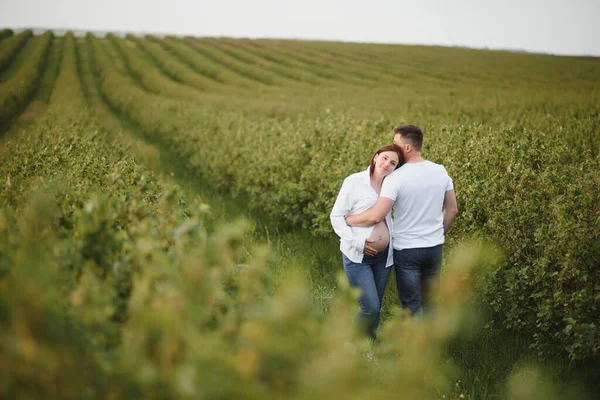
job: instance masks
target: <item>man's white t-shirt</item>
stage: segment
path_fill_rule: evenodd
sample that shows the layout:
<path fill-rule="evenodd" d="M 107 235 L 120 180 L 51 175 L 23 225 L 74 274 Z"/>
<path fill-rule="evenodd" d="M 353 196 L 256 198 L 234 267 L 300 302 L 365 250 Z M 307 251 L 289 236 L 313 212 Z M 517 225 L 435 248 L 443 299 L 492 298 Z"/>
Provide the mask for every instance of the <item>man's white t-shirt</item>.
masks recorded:
<path fill-rule="evenodd" d="M 454 190 L 452 180 L 443 166 L 429 161 L 424 161 L 416 163 L 407 163 L 386 177 L 383 183 L 380 196 L 388 198 L 394 201 L 393 212 L 394 217 L 392 238 L 394 250 L 432 247 L 444 243 L 443 214 L 443 204 L 446 191 Z"/>

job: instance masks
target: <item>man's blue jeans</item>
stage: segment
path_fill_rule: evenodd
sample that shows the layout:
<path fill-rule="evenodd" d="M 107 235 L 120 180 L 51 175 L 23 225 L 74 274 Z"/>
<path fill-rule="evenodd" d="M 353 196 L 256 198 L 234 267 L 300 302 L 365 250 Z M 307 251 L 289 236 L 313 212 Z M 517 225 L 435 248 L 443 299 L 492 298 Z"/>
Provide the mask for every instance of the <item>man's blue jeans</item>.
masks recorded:
<path fill-rule="evenodd" d="M 396 277 L 396 282 L 398 294 L 403 308 L 409 308 L 414 315 L 431 310 L 431 290 L 433 285 L 438 282 L 442 259 L 443 244 L 437 246 L 425 248 L 417 248 L 398 250 L 394 250 L 394 265 Z"/>
<path fill-rule="evenodd" d="M 388 251 L 384 250 L 373 256 L 364 255 L 362 263 L 354 263 L 342 254 L 343 258 L 343 263 L 345 272 L 351 286 L 358 287 L 361 291 L 361 295 L 358 301 L 360 309 L 355 318 L 355 320 L 361 327 L 369 337 L 375 340 L 376 336 L 376 332 L 380 321 L 381 305 L 387 282 L 392 269 L 391 267 L 386 267 Z"/>

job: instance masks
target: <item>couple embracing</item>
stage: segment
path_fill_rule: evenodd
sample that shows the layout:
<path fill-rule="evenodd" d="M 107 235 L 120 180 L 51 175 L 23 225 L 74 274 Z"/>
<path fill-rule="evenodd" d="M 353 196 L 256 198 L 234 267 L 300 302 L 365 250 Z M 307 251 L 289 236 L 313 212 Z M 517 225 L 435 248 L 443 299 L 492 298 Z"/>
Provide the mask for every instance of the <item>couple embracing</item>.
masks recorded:
<path fill-rule="evenodd" d="M 400 125 L 394 128 L 394 144 L 382 147 L 373 154 L 369 168 L 349 176 L 345 179 L 330 215 L 332 226 L 339 237 L 345 273 L 351 285 L 361 290 L 359 301 L 360 310 L 355 319 L 364 328 L 367 335 L 375 340 L 380 318 L 381 304 L 387 282 L 393 266 L 395 270 L 397 289 L 402 307 L 411 311 L 413 315 L 422 313 L 431 306 L 430 289 L 439 277 L 445 232 L 449 229 L 458 211 L 452 180 L 443 166 L 424 159 L 421 155 L 423 131 L 415 125 Z"/>

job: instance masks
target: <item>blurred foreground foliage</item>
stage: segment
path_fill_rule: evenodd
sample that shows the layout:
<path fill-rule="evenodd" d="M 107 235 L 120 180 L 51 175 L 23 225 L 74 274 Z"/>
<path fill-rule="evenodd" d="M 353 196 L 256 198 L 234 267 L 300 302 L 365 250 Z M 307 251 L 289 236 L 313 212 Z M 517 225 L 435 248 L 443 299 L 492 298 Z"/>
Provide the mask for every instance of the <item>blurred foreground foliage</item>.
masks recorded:
<path fill-rule="evenodd" d="M 445 353 L 445 346 L 469 321 L 472 281 L 501 258 L 493 248 L 474 242 L 463 245 L 448 262 L 438 291 L 438 308 L 435 315 L 419 319 L 408 318 L 397 309 L 383 327 L 378 344 L 373 347 L 366 339 L 356 336 L 352 321 L 357 295 L 340 275 L 336 294 L 326 317 L 312 304 L 310 288 L 304 276 L 288 276 L 283 282 L 275 282 L 269 268 L 271 251 L 263 244 L 248 246 L 244 237 L 250 227 L 242 220 L 207 231 L 202 216 L 181 216 L 176 223 L 166 222 L 164 238 L 151 233 L 162 216 L 149 214 L 139 216 L 127 227 L 117 224 L 115 205 L 105 196 L 93 194 L 72 216 L 73 232 L 96 232 L 104 225 L 103 236 L 93 243 L 106 248 L 107 258 L 99 260 L 86 256 L 86 234 L 61 237 L 57 196 L 36 192 L 25 198 L 16 213 L 12 207 L 3 207 L 0 216 L 0 257 L 3 267 L 0 282 L 0 394 L 5 398 L 290 398 L 340 397 L 347 398 L 440 398 L 458 395 L 453 385 L 460 371 Z M 516 370 L 507 387 L 507 398 L 529 398 L 528 392 L 562 395 L 543 374 Z M 130 274 L 119 272 L 128 266 Z"/>

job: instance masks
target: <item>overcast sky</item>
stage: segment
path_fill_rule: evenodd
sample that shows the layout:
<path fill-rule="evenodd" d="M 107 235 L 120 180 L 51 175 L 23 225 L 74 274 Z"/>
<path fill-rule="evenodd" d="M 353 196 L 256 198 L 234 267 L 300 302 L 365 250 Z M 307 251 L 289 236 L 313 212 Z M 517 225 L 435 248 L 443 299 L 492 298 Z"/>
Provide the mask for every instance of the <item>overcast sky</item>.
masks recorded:
<path fill-rule="evenodd" d="M 0 0 L 0 27 L 19 28 L 32 27 L 184 34 L 199 36 L 264 37 L 322 39 L 367 42 L 456 45 L 480 48 L 513 49 L 560 54 L 575 54 L 600 55 L 600 0 L 325 0 L 61 0 Z"/>

